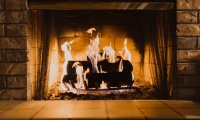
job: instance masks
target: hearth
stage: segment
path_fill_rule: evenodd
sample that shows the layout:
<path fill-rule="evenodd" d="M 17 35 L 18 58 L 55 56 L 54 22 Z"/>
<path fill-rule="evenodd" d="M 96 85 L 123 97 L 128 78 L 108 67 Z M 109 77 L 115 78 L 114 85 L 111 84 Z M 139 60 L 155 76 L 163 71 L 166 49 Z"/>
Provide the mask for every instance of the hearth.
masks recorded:
<path fill-rule="evenodd" d="M 31 58 L 32 70 L 31 74 L 32 82 L 32 97 L 35 99 L 49 99 L 53 96 L 62 96 L 67 94 L 84 95 L 92 95 L 94 94 L 98 96 L 110 94 L 114 96 L 124 94 L 133 96 L 128 98 L 134 99 L 135 96 L 132 94 L 141 94 L 140 88 L 141 84 L 146 85 L 155 90 L 152 93 L 159 98 L 166 98 L 172 94 L 173 86 L 173 66 L 175 61 L 174 56 L 175 22 L 175 13 L 172 7 L 168 7 L 172 4 L 166 4 L 158 10 L 151 6 L 145 7 L 140 11 L 141 7 L 127 7 L 127 10 L 122 10 L 123 6 L 117 5 L 111 9 L 100 8 L 99 9 L 92 10 L 85 8 L 80 10 L 75 7 L 77 9 L 67 10 L 63 9 L 55 10 L 36 9 L 37 5 L 32 4 L 33 10 L 30 11 L 32 31 L 31 42 Z M 117 10 L 114 9 L 116 6 Z"/>

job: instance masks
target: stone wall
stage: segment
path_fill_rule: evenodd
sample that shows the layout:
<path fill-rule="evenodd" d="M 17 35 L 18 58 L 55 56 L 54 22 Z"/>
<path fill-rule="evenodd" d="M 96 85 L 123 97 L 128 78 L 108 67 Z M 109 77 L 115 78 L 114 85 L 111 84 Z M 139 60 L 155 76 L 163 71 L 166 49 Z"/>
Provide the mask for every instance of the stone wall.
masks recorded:
<path fill-rule="evenodd" d="M 176 94 L 177 98 L 184 99 L 200 99 L 200 93 L 199 95 L 200 87 L 200 11 L 199 13 L 200 7 L 200 1 L 198 0 L 177 0 L 177 75 L 176 80 L 177 86 L 177 90 Z"/>
<path fill-rule="evenodd" d="M 28 19 L 27 4 L 26 0 L 0 0 L 0 100 L 11 99 L 16 100 L 21 99 L 19 100 L 23 100 L 27 99 L 27 90 L 28 70 L 28 66 L 27 61 L 28 63 L 27 52 L 28 28 Z"/>

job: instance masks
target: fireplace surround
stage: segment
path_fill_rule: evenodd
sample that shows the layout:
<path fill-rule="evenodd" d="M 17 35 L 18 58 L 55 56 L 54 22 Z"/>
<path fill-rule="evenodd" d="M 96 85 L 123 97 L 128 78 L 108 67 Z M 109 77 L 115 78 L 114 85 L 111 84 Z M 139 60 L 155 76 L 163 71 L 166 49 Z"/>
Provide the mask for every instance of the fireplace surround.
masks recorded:
<path fill-rule="evenodd" d="M 1 86 L 1 99 L 33 99 L 33 89 L 32 77 L 33 71 L 31 62 L 33 55 L 31 54 L 32 48 L 31 49 L 32 41 L 31 33 L 30 31 L 32 28 L 30 13 L 34 7 L 38 7 L 39 9 L 44 8 L 48 9 L 53 7 L 54 10 L 63 9 L 62 7 L 58 8 L 53 5 L 50 0 L 50 4 L 46 4 L 46 6 L 43 4 L 34 4 L 38 1 L 14 0 L 0 0 L 0 17 L 0 36 L 1 50 L 0 65 L 2 69 L 0 70 Z M 199 2 L 195 0 L 178 0 L 177 2 L 173 1 L 167 1 L 159 3 L 164 5 L 160 9 L 164 8 L 169 5 L 163 3 L 172 2 L 176 7 L 173 12 L 177 11 L 176 12 L 176 16 L 177 24 L 176 33 L 175 45 L 173 53 L 178 57 L 174 59 L 175 65 L 174 63 L 175 71 L 173 77 L 175 78 L 173 83 L 175 88 L 172 95 L 173 98 L 188 99 L 199 99 L 199 74 L 198 70 L 199 60 L 199 42 L 198 38 L 199 34 L 198 21 L 199 21 L 198 16 L 199 13 L 197 11 Z M 141 5 L 138 5 L 139 7 L 129 4 L 130 6 L 126 8 L 128 9 L 134 10 L 143 8 L 147 10 L 155 9 L 156 5 L 152 3 L 151 5 L 145 7 Z M 77 10 L 77 5 L 75 5 L 69 9 L 76 8 Z M 58 4 L 61 3 L 64 1 L 58 1 Z M 160 2 L 158 1 L 152 1 L 155 2 Z"/>

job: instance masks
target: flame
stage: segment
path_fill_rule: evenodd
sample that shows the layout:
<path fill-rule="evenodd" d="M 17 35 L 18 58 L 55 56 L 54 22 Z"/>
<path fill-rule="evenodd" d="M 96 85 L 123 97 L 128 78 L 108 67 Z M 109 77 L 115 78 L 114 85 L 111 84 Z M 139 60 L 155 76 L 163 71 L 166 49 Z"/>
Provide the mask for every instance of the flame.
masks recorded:
<path fill-rule="evenodd" d="M 124 48 L 123 48 L 121 52 L 120 50 L 120 53 L 123 59 L 125 60 L 129 60 L 131 63 L 131 56 L 132 58 L 131 53 L 128 49 L 127 46 L 127 38 L 125 38 L 124 43 Z"/>
<path fill-rule="evenodd" d="M 100 88 L 98 89 L 107 89 L 108 87 L 107 88 L 107 83 L 104 82 L 104 79 L 100 85 Z"/>
<path fill-rule="evenodd" d="M 90 39 L 90 43 L 89 46 L 88 44 L 87 55 L 90 60 L 90 61 L 92 64 L 93 71 L 91 72 L 99 73 L 99 72 L 98 68 L 97 63 L 100 57 L 99 50 L 99 37 L 97 34 L 96 38 L 92 39 Z"/>
<path fill-rule="evenodd" d="M 111 42 L 109 46 L 105 46 L 103 49 L 103 52 L 102 59 L 109 59 L 107 60 L 111 63 L 114 63 L 115 61 L 115 52 L 113 48 L 112 49 L 112 45 Z"/>
<path fill-rule="evenodd" d="M 93 31 L 97 31 L 96 30 L 95 28 L 91 28 L 86 31 L 86 32 L 90 34 L 91 34 L 92 37 Z"/>
<path fill-rule="evenodd" d="M 76 62 L 72 65 L 72 69 L 74 66 L 76 69 L 77 79 L 77 83 L 75 84 L 76 86 L 76 88 L 81 88 L 85 89 L 84 82 L 84 72 L 83 67 L 80 62 Z"/>
<path fill-rule="evenodd" d="M 95 28 L 91 28 L 86 31 L 87 33 L 91 34 L 90 44 L 88 45 L 87 50 L 87 56 L 92 65 L 92 69 L 90 71 L 89 67 L 88 69 L 84 71 L 83 66 L 80 62 L 75 62 L 72 66 L 72 68 L 76 68 L 77 79 L 77 83 L 75 84 L 76 88 L 86 89 L 85 88 L 85 83 L 84 85 L 85 81 L 88 86 L 88 80 L 86 77 L 86 76 L 89 72 L 94 73 L 104 73 L 106 72 L 102 70 L 102 66 L 100 66 L 100 70 L 99 70 L 97 65 L 98 61 L 104 59 L 108 59 L 109 62 L 112 63 L 116 62 L 115 50 L 112 48 L 112 44 L 107 45 L 104 47 L 103 48 L 103 53 L 102 58 L 99 52 L 99 45 L 100 41 L 98 33 L 95 38 L 92 35 L 95 30 L 96 32 L 96 29 Z M 65 42 L 65 43 L 61 45 L 61 48 L 64 53 L 65 58 L 65 62 L 63 64 L 63 70 L 62 77 L 65 75 L 67 75 L 67 67 L 68 61 L 72 59 L 71 52 L 71 43 L 72 45 L 74 41 L 69 41 L 71 42 Z M 119 62 L 119 72 L 122 72 L 123 70 L 123 60 L 129 60 L 131 63 L 131 54 L 127 46 L 127 38 L 125 38 L 124 42 L 124 46 L 122 50 L 119 52 L 121 56 L 122 57 L 118 57 L 120 61 Z M 77 93 L 77 90 L 73 88 L 70 84 L 61 82 L 61 87 L 64 89 L 68 88 L 70 92 Z M 107 89 L 107 83 L 103 82 L 105 81 L 103 79 L 102 82 L 100 85 L 100 89 Z M 134 75 L 132 73 L 132 75 L 134 79 Z"/>
<path fill-rule="evenodd" d="M 69 46 L 73 43 L 71 42 L 66 42 L 62 44 L 61 47 L 62 51 L 64 52 L 65 60 L 63 66 L 62 79 L 64 75 L 67 75 L 67 67 L 68 61 L 72 59 L 71 52 L 70 53 L 71 49 L 71 46 Z M 71 86 L 67 84 L 67 85 L 62 82 L 61 83 L 61 89 L 63 90 L 67 90 L 67 86 L 70 90 L 71 89 L 73 88 Z"/>

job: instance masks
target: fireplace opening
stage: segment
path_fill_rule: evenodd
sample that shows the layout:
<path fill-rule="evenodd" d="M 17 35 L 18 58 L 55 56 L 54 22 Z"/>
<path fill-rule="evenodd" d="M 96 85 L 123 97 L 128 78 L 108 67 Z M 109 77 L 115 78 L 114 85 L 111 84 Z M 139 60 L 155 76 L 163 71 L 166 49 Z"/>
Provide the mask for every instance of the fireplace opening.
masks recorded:
<path fill-rule="evenodd" d="M 70 96 L 74 98 L 86 95 L 97 95 L 99 99 L 106 99 L 101 96 L 113 97 L 114 96 L 125 96 L 124 98 L 138 99 L 146 97 L 138 97 L 132 94 L 142 94 L 139 96 L 146 96 L 140 92 L 146 89 L 151 99 L 169 98 L 173 93 L 173 87 L 174 83 L 173 79 L 174 65 L 175 60 L 174 55 L 175 23 L 175 12 L 171 10 L 160 11 L 156 10 L 135 10 L 137 11 L 129 10 L 124 11 L 102 10 L 101 11 L 95 10 L 91 11 L 87 10 L 31 10 L 30 15 L 31 17 L 32 35 L 30 44 L 31 48 L 30 52 L 31 60 L 32 97 L 35 99 L 69 99 L 65 96 Z M 86 99 L 94 99 L 90 97 Z M 122 99 L 118 97 L 117 99 Z"/>

